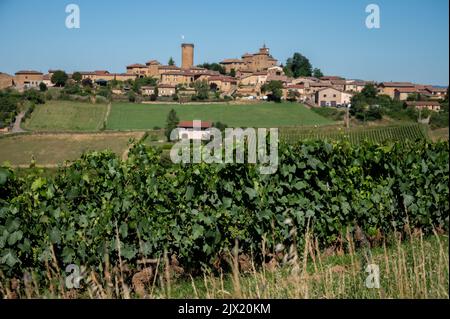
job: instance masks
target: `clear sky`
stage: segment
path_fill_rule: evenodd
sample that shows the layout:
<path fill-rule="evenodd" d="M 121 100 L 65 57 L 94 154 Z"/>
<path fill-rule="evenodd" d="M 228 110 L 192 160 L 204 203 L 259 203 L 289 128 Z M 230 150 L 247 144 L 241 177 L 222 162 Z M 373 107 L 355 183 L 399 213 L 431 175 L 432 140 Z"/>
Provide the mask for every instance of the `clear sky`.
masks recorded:
<path fill-rule="evenodd" d="M 449 0 L 234 0 L 221 1 L 185 0 L 156 1 L 56 0 L 37 1 L 33 0 L 0 0 L 0 71 L 12 74 L 21 69 L 33 69 L 45 72 L 52 68 L 61 68 L 67 71 L 105 69 L 114 72 L 125 72 L 125 65 L 156 59 L 165 64 L 171 55 L 180 64 L 180 42 L 191 42 L 195 44 L 195 63 L 217 62 L 225 58 L 236 58 L 247 52 L 256 52 L 264 42 L 271 50 L 272 55 L 282 63 L 295 52 L 300 52 L 309 58 L 314 67 L 319 67 L 326 75 L 339 75 L 349 78 L 369 79 L 380 81 L 404 81 L 440 85 L 449 85 Z M 364 8 L 371 3 L 379 4 L 381 24 L 381 29 L 367 29 L 365 23 L 367 15 Z M 68 29 L 65 25 L 66 15 L 65 8 L 70 2 L 80 6 L 80 29 Z"/>

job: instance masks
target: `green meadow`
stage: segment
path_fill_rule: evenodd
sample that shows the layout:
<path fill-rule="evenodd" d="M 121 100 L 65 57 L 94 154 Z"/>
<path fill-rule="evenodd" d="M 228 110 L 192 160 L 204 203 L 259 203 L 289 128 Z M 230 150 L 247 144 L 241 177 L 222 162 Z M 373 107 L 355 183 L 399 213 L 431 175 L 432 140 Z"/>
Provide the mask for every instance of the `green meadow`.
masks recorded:
<path fill-rule="evenodd" d="M 98 130 L 102 127 L 107 108 L 107 104 L 94 104 L 72 101 L 48 101 L 44 104 L 36 105 L 35 109 L 32 114 L 30 119 L 23 124 L 23 128 L 34 131 L 94 131 Z"/>
<path fill-rule="evenodd" d="M 321 116 L 300 104 L 294 103 L 287 103 L 235 104 L 203 104 L 199 105 L 187 104 L 143 104 L 121 103 L 113 103 L 111 111 L 107 123 L 107 129 L 118 130 L 145 130 L 157 127 L 161 128 L 165 126 L 168 113 L 171 109 L 175 110 L 180 120 L 198 120 L 224 123 L 230 127 L 278 127 L 332 124 L 332 121 Z"/>

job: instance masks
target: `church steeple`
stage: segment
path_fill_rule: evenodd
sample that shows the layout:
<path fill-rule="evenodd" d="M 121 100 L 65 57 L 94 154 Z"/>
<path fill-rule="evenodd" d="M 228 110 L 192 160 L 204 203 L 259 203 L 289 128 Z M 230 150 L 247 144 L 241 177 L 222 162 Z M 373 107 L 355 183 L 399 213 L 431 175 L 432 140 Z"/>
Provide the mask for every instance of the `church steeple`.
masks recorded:
<path fill-rule="evenodd" d="M 267 54 L 268 56 L 269 52 L 269 48 L 267 48 L 266 44 L 264 43 L 266 42 L 264 42 L 262 47 L 259 49 L 261 50 L 259 50 L 261 54 Z"/>

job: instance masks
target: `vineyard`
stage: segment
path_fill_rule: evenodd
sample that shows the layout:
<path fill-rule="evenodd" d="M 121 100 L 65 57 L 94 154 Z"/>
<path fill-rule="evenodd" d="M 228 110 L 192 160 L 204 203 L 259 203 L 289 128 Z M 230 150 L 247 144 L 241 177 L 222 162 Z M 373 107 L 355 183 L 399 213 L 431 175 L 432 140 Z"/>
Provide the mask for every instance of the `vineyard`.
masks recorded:
<path fill-rule="evenodd" d="M 316 139 L 321 140 L 344 141 L 348 141 L 353 144 L 359 144 L 365 141 L 380 143 L 388 141 L 403 141 L 407 139 L 414 141 L 420 139 L 428 139 L 428 135 L 426 130 L 421 124 L 411 124 L 407 125 L 389 126 L 367 128 L 360 128 L 348 129 L 342 128 L 330 130 L 328 127 L 300 128 L 280 128 L 280 137 L 290 143 L 294 143 L 300 140 L 312 140 Z"/>
<path fill-rule="evenodd" d="M 406 141 L 387 145 L 367 144 L 352 146 L 346 142 L 331 143 L 319 141 L 294 144 L 280 144 L 278 171 L 272 175 L 260 175 L 258 167 L 253 164 L 172 164 L 162 160 L 160 151 L 138 144 L 130 151 L 128 159 L 122 160 L 112 152 L 96 152 L 85 154 L 71 165 L 62 167 L 55 176 L 43 177 L 37 170 L 24 177 L 16 176 L 11 169 L 0 168 L 0 272 L 9 277 L 19 275 L 31 269 L 38 272 L 43 280 L 50 263 L 59 270 L 72 263 L 102 272 L 106 257 L 109 264 L 125 263 L 133 270 L 143 258 L 162 258 L 166 253 L 176 256 L 177 263 L 188 273 L 194 273 L 204 267 L 219 269 L 226 267 L 222 259 L 238 240 L 241 254 L 251 254 L 257 259 L 263 258 L 262 251 L 283 253 L 284 247 L 295 244 L 300 250 L 304 242 L 303 235 L 308 228 L 322 248 L 338 244 L 346 234 L 353 234 L 358 227 L 374 242 L 395 231 L 419 228 L 427 235 L 437 229 L 448 230 L 449 202 L 449 153 L 448 142 L 430 143 L 423 141 L 414 143 Z"/>

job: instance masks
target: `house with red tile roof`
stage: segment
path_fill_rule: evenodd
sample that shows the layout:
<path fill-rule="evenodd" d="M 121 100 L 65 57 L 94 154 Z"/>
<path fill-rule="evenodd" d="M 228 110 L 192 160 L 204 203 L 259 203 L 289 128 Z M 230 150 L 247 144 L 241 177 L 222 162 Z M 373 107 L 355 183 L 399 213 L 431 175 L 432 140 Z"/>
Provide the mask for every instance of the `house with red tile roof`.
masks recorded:
<path fill-rule="evenodd" d="M 379 94 L 382 94 L 390 96 L 393 100 L 395 97 L 395 90 L 400 89 L 411 89 L 409 90 L 415 89 L 415 85 L 413 83 L 409 82 L 382 82 L 378 84 L 378 88 Z"/>
<path fill-rule="evenodd" d="M 420 93 L 416 87 L 399 87 L 394 90 L 394 99 L 402 101 L 408 100 L 406 99 L 412 94 Z"/>
<path fill-rule="evenodd" d="M 177 126 L 178 135 L 179 139 L 191 139 L 204 140 L 209 139 L 209 133 L 210 132 L 206 131 L 212 127 L 212 122 L 204 121 L 180 121 Z"/>
<path fill-rule="evenodd" d="M 38 87 L 41 82 L 43 82 L 43 73 L 38 71 L 32 70 L 22 70 L 15 73 L 14 82 L 17 87 L 21 88 L 25 88 Z"/>
<path fill-rule="evenodd" d="M 404 103 L 409 107 L 412 107 L 420 110 L 427 109 L 431 111 L 440 111 L 441 107 L 440 103 L 436 101 L 408 101 Z"/>

